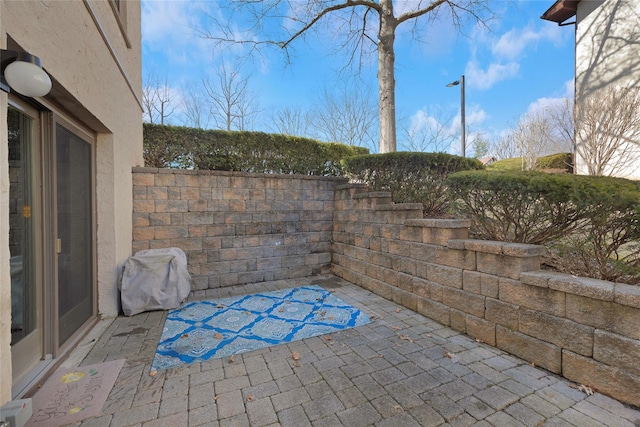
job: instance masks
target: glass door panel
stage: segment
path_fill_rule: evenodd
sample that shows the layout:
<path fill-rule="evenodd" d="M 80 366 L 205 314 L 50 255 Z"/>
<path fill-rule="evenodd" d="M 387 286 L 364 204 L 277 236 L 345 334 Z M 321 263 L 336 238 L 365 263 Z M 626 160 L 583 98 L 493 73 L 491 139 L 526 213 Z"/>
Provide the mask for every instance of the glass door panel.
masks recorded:
<path fill-rule="evenodd" d="M 57 277 L 58 299 L 57 303 L 58 321 L 58 346 L 62 346 L 94 313 L 93 257 L 92 170 L 92 145 L 57 122 L 55 139 L 56 161 L 56 192 L 57 234 L 56 245 L 58 273 Z"/>
<path fill-rule="evenodd" d="M 9 229 L 11 296 L 11 344 L 14 380 L 19 378 L 43 357 L 42 331 L 42 320 L 40 313 L 42 290 L 36 279 L 36 224 L 35 219 L 38 209 L 34 208 L 36 184 L 34 152 L 37 123 L 35 118 L 27 115 L 19 109 L 9 106 L 7 113 L 10 188 L 9 193 Z"/>

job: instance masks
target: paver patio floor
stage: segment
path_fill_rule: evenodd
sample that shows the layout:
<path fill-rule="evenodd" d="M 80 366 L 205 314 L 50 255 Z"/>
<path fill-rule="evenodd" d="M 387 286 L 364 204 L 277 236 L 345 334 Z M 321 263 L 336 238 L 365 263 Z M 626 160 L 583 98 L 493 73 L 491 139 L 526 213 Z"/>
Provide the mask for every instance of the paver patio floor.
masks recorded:
<path fill-rule="evenodd" d="M 372 323 L 356 328 L 237 355 L 232 359 L 217 359 L 159 372 L 152 378 L 149 371 L 164 322 L 165 312 L 149 312 L 130 317 L 117 317 L 91 346 L 80 344 L 81 365 L 125 358 L 126 362 L 100 416 L 81 422 L 82 427 L 159 426 L 347 426 L 397 426 L 640 426 L 640 411 L 598 393 L 589 396 L 573 387 L 571 382 L 462 334 L 334 276 L 317 276 L 197 292 L 193 299 L 214 298 L 315 284 L 322 286 L 344 301 L 366 312 L 372 319 Z M 291 356 L 294 351 L 300 355 L 298 361 Z"/>

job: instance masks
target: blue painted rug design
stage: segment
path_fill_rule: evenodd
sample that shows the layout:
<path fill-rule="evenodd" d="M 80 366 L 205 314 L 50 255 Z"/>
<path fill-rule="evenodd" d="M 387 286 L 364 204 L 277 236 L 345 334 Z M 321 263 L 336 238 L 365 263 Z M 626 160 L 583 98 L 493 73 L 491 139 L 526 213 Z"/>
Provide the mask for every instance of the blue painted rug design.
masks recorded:
<path fill-rule="evenodd" d="M 179 309 L 169 311 L 152 366 L 150 371 L 156 371 L 191 363 L 201 362 L 214 358 L 221 358 L 261 348 L 333 332 L 370 323 L 369 317 L 317 285 L 311 285 L 291 289 L 211 300 L 189 302 Z"/>

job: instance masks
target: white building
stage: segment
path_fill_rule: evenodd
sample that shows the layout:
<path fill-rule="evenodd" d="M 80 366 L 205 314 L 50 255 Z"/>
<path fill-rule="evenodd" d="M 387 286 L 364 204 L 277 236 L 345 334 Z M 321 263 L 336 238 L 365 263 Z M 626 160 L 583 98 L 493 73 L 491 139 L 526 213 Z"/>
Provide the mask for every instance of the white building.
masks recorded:
<path fill-rule="evenodd" d="M 575 54 L 575 103 L 578 110 L 582 102 L 591 97 L 600 96 L 609 88 L 624 90 L 640 87 L 640 0 L 557 0 L 541 17 L 562 25 L 575 24 L 576 39 Z M 626 143 L 616 148 L 616 153 L 605 167 L 605 174 L 634 179 L 640 179 L 640 141 L 635 135 Z M 588 173 L 581 147 L 581 124 L 578 116 L 576 122 L 576 148 L 575 171 L 580 174 Z M 629 153 L 622 156 L 623 151 Z"/>

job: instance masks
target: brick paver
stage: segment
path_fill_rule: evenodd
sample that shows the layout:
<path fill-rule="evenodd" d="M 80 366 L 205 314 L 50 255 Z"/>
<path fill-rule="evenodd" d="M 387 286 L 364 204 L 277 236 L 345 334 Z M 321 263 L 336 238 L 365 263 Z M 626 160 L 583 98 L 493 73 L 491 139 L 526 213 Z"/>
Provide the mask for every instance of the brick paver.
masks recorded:
<path fill-rule="evenodd" d="M 116 318 L 82 361 L 85 365 L 123 358 L 127 361 L 100 415 L 76 425 L 83 427 L 150 426 L 377 426 L 409 427 L 414 426 L 640 426 L 640 411 L 598 393 L 589 396 L 574 388 L 570 382 L 487 345 L 474 340 L 423 316 L 333 276 L 321 276 L 196 292 L 195 297 L 212 298 L 262 291 L 268 291 L 315 283 L 324 286 L 338 297 L 366 312 L 373 322 L 358 328 L 238 355 L 232 361 L 218 359 L 164 371 L 150 377 L 149 370 L 164 321 L 165 312 L 142 313 L 136 316 Z M 293 361 L 292 350 L 301 356 Z"/>

